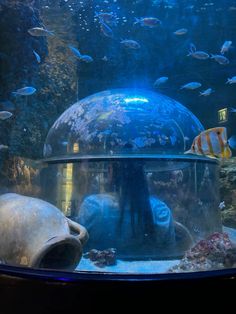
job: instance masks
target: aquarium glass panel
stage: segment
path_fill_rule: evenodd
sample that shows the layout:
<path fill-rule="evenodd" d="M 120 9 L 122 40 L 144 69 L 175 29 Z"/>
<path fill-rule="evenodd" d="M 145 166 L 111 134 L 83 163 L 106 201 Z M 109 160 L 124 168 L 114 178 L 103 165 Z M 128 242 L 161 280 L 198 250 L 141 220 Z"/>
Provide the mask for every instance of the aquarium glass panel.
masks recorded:
<path fill-rule="evenodd" d="M 199 1 L 193 0 L 33 0 L 5 0 L 0 2 L 0 202 L 0 266 L 70 271 L 81 275 L 89 273 L 96 275 L 105 274 L 168 274 L 231 269 L 236 270 L 236 50 L 236 0 Z"/>

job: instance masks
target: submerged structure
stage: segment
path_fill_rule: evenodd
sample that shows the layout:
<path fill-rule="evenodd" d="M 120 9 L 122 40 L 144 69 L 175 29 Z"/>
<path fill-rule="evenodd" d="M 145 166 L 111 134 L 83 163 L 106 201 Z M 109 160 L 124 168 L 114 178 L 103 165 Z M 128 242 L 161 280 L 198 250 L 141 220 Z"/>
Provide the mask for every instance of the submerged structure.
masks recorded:
<path fill-rule="evenodd" d="M 82 99 L 64 112 L 55 122 L 48 133 L 44 147 L 44 161 L 48 166 L 44 168 L 44 196 L 64 212 L 67 216 L 85 226 L 90 235 L 84 251 L 114 249 L 119 260 L 149 260 L 178 259 L 195 243 L 213 233 L 222 231 L 219 209 L 218 188 L 218 161 L 210 158 L 183 154 L 189 148 L 193 140 L 203 129 L 202 124 L 189 110 L 178 102 L 162 94 L 140 89 L 115 89 L 101 92 Z M 52 183 L 48 184 L 47 178 L 54 178 Z"/>

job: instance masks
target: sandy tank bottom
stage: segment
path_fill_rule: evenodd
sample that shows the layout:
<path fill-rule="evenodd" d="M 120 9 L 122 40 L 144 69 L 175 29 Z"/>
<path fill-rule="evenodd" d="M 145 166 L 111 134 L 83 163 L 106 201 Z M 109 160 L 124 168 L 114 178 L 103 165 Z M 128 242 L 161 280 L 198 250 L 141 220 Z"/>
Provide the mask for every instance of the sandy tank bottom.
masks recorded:
<path fill-rule="evenodd" d="M 119 273 L 136 273 L 140 274 L 163 273 L 168 273 L 171 268 L 178 265 L 181 261 L 179 259 L 175 260 L 161 260 L 133 261 L 129 261 L 121 260 L 117 259 L 116 265 L 100 267 L 96 266 L 90 259 L 82 257 L 80 262 L 75 271 L 87 271 Z M 225 227 L 223 227 L 223 232 L 227 233 L 231 241 L 236 245 L 236 229 Z"/>

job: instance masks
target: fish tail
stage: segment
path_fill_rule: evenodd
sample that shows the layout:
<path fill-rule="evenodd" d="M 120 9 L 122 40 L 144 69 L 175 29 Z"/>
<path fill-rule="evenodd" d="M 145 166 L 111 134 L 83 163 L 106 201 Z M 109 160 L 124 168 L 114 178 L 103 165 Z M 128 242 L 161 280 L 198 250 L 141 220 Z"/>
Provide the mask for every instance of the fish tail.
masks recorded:
<path fill-rule="evenodd" d="M 221 155 L 222 158 L 227 159 L 231 157 L 232 155 L 231 148 L 230 150 L 229 146 L 226 146 L 222 154 Z"/>
<path fill-rule="evenodd" d="M 14 96 L 17 96 L 19 94 L 16 92 L 12 92 L 13 97 Z"/>
<path fill-rule="evenodd" d="M 141 20 L 140 19 L 135 17 L 135 20 L 134 25 L 140 23 Z"/>

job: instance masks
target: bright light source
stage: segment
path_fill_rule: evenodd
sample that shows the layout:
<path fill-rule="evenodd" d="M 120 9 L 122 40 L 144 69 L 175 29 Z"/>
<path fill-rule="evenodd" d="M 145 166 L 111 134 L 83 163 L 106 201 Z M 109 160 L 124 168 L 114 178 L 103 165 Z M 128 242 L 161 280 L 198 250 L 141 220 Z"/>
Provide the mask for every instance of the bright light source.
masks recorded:
<path fill-rule="evenodd" d="M 124 99 L 125 103 L 147 103 L 149 102 L 147 98 L 133 97 L 129 97 L 131 98 L 126 98 Z"/>

